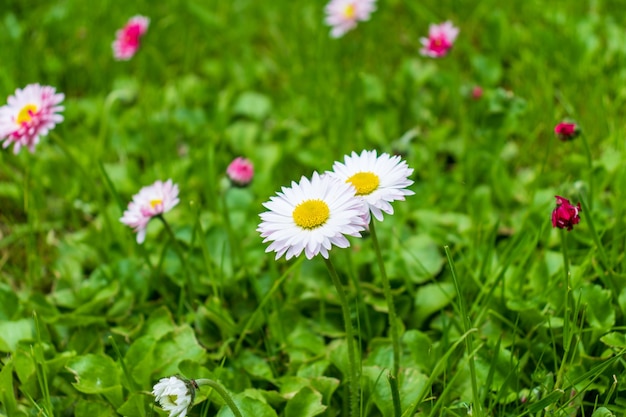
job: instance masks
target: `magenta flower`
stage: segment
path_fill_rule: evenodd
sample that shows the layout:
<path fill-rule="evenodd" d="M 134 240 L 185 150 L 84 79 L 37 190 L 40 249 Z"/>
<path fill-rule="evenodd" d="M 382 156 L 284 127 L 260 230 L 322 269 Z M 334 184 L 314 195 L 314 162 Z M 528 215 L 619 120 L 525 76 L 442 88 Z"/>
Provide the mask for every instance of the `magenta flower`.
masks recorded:
<path fill-rule="evenodd" d="M 147 31 L 149 23 L 149 18 L 140 15 L 136 15 L 130 19 L 124 27 L 116 32 L 116 38 L 112 45 L 114 57 L 117 60 L 129 60 L 135 55 L 140 45 L 140 39 Z"/>
<path fill-rule="evenodd" d="M 23 89 L 17 89 L 14 95 L 8 97 L 7 104 L 0 108 L 0 141 L 3 141 L 3 149 L 14 143 L 14 154 L 18 153 L 22 147 L 26 147 L 32 152 L 39 141 L 39 137 L 45 135 L 59 123 L 63 121 L 63 115 L 57 114 L 65 109 L 59 105 L 64 99 L 64 94 L 56 92 L 54 87 L 29 84 Z"/>
<path fill-rule="evenodd" d="M 132 200 L 129 204 L 120 221 L 125 224 L 135 229 L 137 233 L 137 243 L 142 244 L 145 239 L 147 226 L 152 217 L 161 215 L 169 211 L 179 203 L 178 195 L 179 191 L 178 186 L 170 179 L 165 182 L 157 181 L 153 184 L 142 188 L 139 193 L 134 195 Z"/>
<path fill-rule="evenodd" d="M 251 161 L 245 158 L 241 157 L 237 157 L 231 162 L 227 168 L 226 172 L 228 177 L 233 184 L 237 186 L 244 187 L 248 185 L 252 181 L 254 173 L 254 169 L 253 165 Z"/>
<path fill-rule="evenodd" d="M 325 6 L 325 23 L 331 27 L 331 37 L 338 38 L 342 36 L 347 32 L 355 28 L 358 21 L 367 21 L 372 13 L 376 8 L 375 6 L 376 0 L 332 0 Z"/>
<path fill-rule="evenodd" d="M 420 38 L 423 48 L 419 51 L 422 55 L 435 58 L 439 58 L 445 56 L 452 47 L 459 32 L 459 29 L 453 25 L 449 20 L 438 25 L 432 23 L 429 28 L 429 34 L 428 38 Z"/>
<path fill-rule="evenodd" d="M 555 196 L 557 200 L 557 205 L 552 214 L 552 223 L 553 227 L 557 227 L 563 229 L 572 230 L 573 226 L 580 222 L 579 214 L 582 210 L 579 202 L 577 206 L 571 205 L 568 199 L 559 196 Z"/>
<path fill-rule="evenodd" d="M 563 141 L 567 141 L 572 140 L 577 137 L 580 132 L 579 127 L 575 123 L 567 122 L 561 122 L 556 125 L 554 129 L 555 134 L 559 139 Z"/>
<path fill-rule="evenodd" d="M 481 98 L 482 98 L 484 92 L 483 91 L 482 87 L 475 85 L 472 90 L 471 95 L 474 100 L 478 100 Z"/>

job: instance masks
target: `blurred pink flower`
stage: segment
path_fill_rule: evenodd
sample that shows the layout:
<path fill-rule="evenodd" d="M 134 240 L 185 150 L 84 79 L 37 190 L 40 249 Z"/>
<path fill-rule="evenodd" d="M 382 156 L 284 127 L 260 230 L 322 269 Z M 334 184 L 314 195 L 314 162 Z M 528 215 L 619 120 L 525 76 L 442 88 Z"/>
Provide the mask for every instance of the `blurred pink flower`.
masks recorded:
<path fill-rule="evenodd" d="M 112 45 L 114 57 L 117 60 L 129 60 L 135 55 L 140 45 L 140 39 L 147 31 L 149 23 L 149 18 L 137 14 L 136 16 L 132 17 L 124 27 L 116 32 L 116 38 Z"/>
<path fill-rule="evenodd" d="M 178 186 L 169 179 L 166 182 L 158 181 L 151 185 L 142 188 L 139 193 L 134 195 L 132 200 L 129 204 L 120 221 L 125 224 L 134 228 L 137 233 L 137 243 L 142 244 L 145 239 L 147 226 L 152 217 L 158 216 L 169 211 L 179 203 L 178 195 L 179 191 Z"/>
<path fill-rule="evenodd" d="M 64 94 L 56 92 L 54 87 L 29 84 L 23 89 L 17 89 L 14 95 L 8 97 L 6 105 L 0 107 L 0 139 L 3 143 L 4 149 L 14 143 L 14 154 L 18 153 L 22 147 L 27 147 L 32 153 L 41 136 L 45 135 L 65 118 L 58 112 L 64 111 L 64 107 L 59 105 L 64 99 Z"/>
<path fill-rule="evenodd" d="M 246 186 L 252 181 L 254 173 L 254 169 L 253 165 L 251 161 L 245 158 L 241 157 L 237 157 L 231 162 L 227 168 L 226 172 L 229 178 L 232 183 L 238 186 Z"/>
<path fill-rule="evenodd" d="M 552 214 L 552 223 L 553 227 L 557 227 L 562 229 L 566 228 L 568 231 L 572 230 L 573 226 L 580 222 L 579 214 L 582 210 L 579 202 L 577 206 L 572 206 L 568 199 L 559 196 L 555 196 L 557 200 L 557 205 Z"/>
<path fill-rule="evenodd" d="M 565 141 L 571 140 L 577 137 L 580 132 L 579 127 L 575 123 L 567 122 L 561 122 L 556 125 L 554 129 L 555 134 L 560 140 Z"/>
<path fill-rule="evenodd" d="M 355 28 L 358 21 L 367 21 L 372 13 L 376 8 L 375 6 L 376 0 L 331 0 L 325 7 L 326 18 L 325 23 L 331 27 L 331 37 L 338 38 L 342 36 L 347 32 Z"/>
<path fill-rule="evenodd" d="M 420 51 L 421 55 L 437 58 L 445 56 L 452 47 L 459 32 L 459 29 L 453 25 L 449 20 L 438 25 L 434 24 L 430 24 L 428 38 L 420 38 L 423 47 Z"/>
<path fill-rule="evenodd" d="M 474 100 L 479 100 L 483 95 L 483 88 L 477 85 L 475 86 L 474 86 L 472 90 L 471 95 Z"/>

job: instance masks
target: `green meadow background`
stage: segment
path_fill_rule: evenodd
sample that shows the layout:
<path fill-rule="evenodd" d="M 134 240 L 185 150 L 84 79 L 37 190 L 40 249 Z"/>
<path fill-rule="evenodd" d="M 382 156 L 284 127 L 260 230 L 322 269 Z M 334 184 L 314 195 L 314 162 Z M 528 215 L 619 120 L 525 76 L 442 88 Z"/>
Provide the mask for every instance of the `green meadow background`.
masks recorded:
<path fill-rule="evenodd" d="M 54 86 L 66 95 L 64 120 L 31 152 L 0 151 L 0 414 L 7 416 L 164 416 L 150 392 L 159 378 L 174 375 L 218 380 L 234 397 L 246 417 L 348 416 L 346 344 L 340 304 L 321 259 L 274 260 L 256 231 L 263 202 L 292 181 L 328 170 L 347 153 L 368 149 L 401 155 L 414 170 L 414 195 L 394 204 L 395 213 L 376 225 L 402 331 L 402 362 L 398 384 L 403 416 L 621 416 L 626 410 L 624 395 L 626 333 L 625 176 L 626 22 L 622 1 L 448 1 L 380 0 L 373 17 L 340 39 L 331 39 L 323 22 L 325 1 L 254 0 L 104 1 L 57 0 L 52 2 L 2 0 L 0 15 L 0 102 L 31 82 Z M 386 305 L 371 239 L 366 236 L 347 249 L 333 249 L 330 255 L 348 291 L 360 354 L 360 416 L 394 416 L 387 375 L 393 361 Z M 175 241 L 158 220 L 150 222 L 146 243 L 137 246 L 133 231 L 118 221 L 128 203 L 141 187 L 170 178 L 179 185 L 181 203 L 165 216 L 175 235 Z M 128 62 L 114 62 L 111 47 L 115 32 L 135 13 L 151 18 L 138 55 Z M 450 55 L 439 60 L 419 56 L 419 38 L 427 35 L 429 24 L 449 20 L 461 29 Z M 550 220 L 556 194 L 582 204 L 581 222 L 570 232 L 553 229 Z M 255 178 L 249 188 L 231 188 L 225 176 L 226 165 L 239 155 L 254 161 Z M 232 416 L 218 395 L 202 387 L 189 416 Z M 584 134 L 569 143 L 554 137 L 554 125 L 567 118 L 578 123 Z M 483 97 L 472 99 L 473 86 L 482 86 Z"/>

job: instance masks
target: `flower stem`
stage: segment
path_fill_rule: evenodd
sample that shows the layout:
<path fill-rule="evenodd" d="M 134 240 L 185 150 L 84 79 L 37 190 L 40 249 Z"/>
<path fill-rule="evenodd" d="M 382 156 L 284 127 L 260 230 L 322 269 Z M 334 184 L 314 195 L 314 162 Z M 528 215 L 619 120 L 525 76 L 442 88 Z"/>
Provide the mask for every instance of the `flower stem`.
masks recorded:
<path fill-rule="evenodd" d="M 570 278 L 569 261 L 567 249 L 567 236 L 565 231 L 561 228 L 560 233 L 563 258 L 564 278 L 564 288 L 565 292 L 563 324 L 563 345 L 564 353 L 559 370 L 558 371 L 554 389 L 560 388 L 569 350 L 571 340 L 570 333 L 569 301 L 570 295 Z"/>
<path fill-rule="evenodd" d="M 378 239 L 377 237 L 374 217 L 370 222 L 370 232 L 378 263 L 385 297 L 388 309 L 388 316 L 390 328 L 393 351 L 393 371 L 389 378 L 389 381 L 392 395 L 394 412 L 395 417 L 400 417 L 402 413 L 399 399 L 398 380 L 400 364 L 401 350 L 400 339 L 394 302 L 391 290 L 390 282 L 387 276 Z"/>
<path fill-rule="evenodd" d="M 388 316 L 391 334 L 393 349 L 393 371 L 392 375 L 395 379 L 398 377 L 400 362 L 400 341 L 395 308 L 389 280 L 387 276 L 381 251 L 375 228 L 375 221 L 372 217 L 370 224 L 370 231 L 374 248 L 379 266 L 385 299 L 386 299 L 388 310 Z"/>
<path fill-rule="evenodd" d="M 349 305 L 347 297 L 339 277 L 330 259 L 323 258 L 325 263 L 338 294 L 342 310 L 347 340 L 349 370 L 350 416 L 355 416 L 358 408 L 359 394 L 359 384 L 356 363 L 353 330 Z"/>
<path fill-rule="evenodd" d="M 213 389 L 219 394 L 229 407 L 235 416 L 236 417 L 243 417 L 241 412 L 232 398 L 225 388 L 215 381 L 208 379 L 203 378 L 195 380 L 195 383 L 199 386 L 207 385 Z"/>
<path fill-rule="evenodd" d="M 586 135 L 583 133 L 580 135 L 584 146 L 587 159 L 588 168 L 589 172 L 589 208 L 593 210 L 593 197 L 594 193 L 593 180 L 593 160 L 590 147 Z"/>
<path fill-rule="evenodd" d="M 186 259 L 172 229 L 169 224 L 161 214 L 157 216 L 163 224 L 169 235 L 175 250 L 182 264 L 188 289 L 190 299 L 193 303 L 195 297 L 193 284 Z M 183 293 L 185 289 L 183 285 Z"/>

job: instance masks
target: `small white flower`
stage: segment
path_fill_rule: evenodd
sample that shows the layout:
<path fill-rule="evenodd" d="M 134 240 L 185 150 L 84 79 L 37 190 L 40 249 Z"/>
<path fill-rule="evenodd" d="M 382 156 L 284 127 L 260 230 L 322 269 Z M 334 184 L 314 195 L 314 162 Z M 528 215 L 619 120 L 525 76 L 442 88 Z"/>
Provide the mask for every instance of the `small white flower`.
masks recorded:
<path fill-rule="evenodd" d="M 328 258 L 328 252 L 333 245 L 343 248 L 350 246 L 345 235 L 361 237 L 360 232 L 365 229 L 364 215 L 367 211 L 361 199 L 355 198 L 355 189 L 351 185 L 326 175 L 319 175 L 316 171 L 310 180 L 302 176 L 300 183 L 292 182 L 291 187 L 282 187 L 282 191 L 263 204 L 269 211 L 260 214 L 262 221 L 257 229 L 266 242 L 272 242 L 265 252 L 276 251 L 276 260 L 285 254 L 287 260 L 304 252 L 307 258 L 310 259 L 321 253 L 324 258 Z"/>
<path fill-rule="evenodd" d="M 163 409 L 169 413 L 169 417 L 185 417 L 189 409 L 192 405 L 195 394 L 193 387 L 189 384 L 178 377 L 173 376 L 168 378 L 162 378 L 158 383 L 154 385 L 152 393 Z"/>
<path fill-rule="evenodd" d="M 49 86 L 42 86 L 38 84 L 29 84 L 25 88 L 16 90 L 14 95 L 8 97 L 7 104 L 0 108 L 0 141 L 5 149 L 14 143 L 14 153 L 18 153 L 23 146 L 33 152 L 39 140 L 40 136 L 44 136 L 65 118 L 59 113 L 65 109 L 60 104 L 64 99 L 64 94 L 56 92 L 56 88 Z"/>
<path fill-rule="evenodd" d="M 347 32 L 355 28 L 358 21 L 367 21 L 372 13 L 376 8 L 375 4 L 377 0 L 331 0 L 325 7 L 326 18 L 325 23 L 331 27 L 331 37 L 338 38 L 342 36 Z"/>
<path fill-rule="evenodd" d="M 157 181 L 153 184 L 142 188 L 139 193 L 134 195 L 132 200 L 129 204 L 120 221 L 125 224 L 134 228 L 137 233 L 137 241 L 140 245 L 145 239 L 147 226 L 152 217 L 166 213 L 179 203 L 178 194 L 179 193 L 178 186 L 170 179 L 165 182 Z"/>
<path fill-rule="evenodd" d="M 383 212 L 393 215 L 393 208 L 390 203 L 397 200 L 404 200 L 406 196 L 415 194 L 412 190 L 405 189 L 414 182 L 408 178 L 414 171 L 398 156 L 391 156 L 385 153 L 378 156 L 376 151 L 363 151 L 359 155 L 354 152 L 344 157 L 344 163 L 334 162 L 333 171 L 328 174 L 352 185 L 356 188 L 358 195 L 364 200 L 373 216 L 379 221 L 383 220 Z"/>

